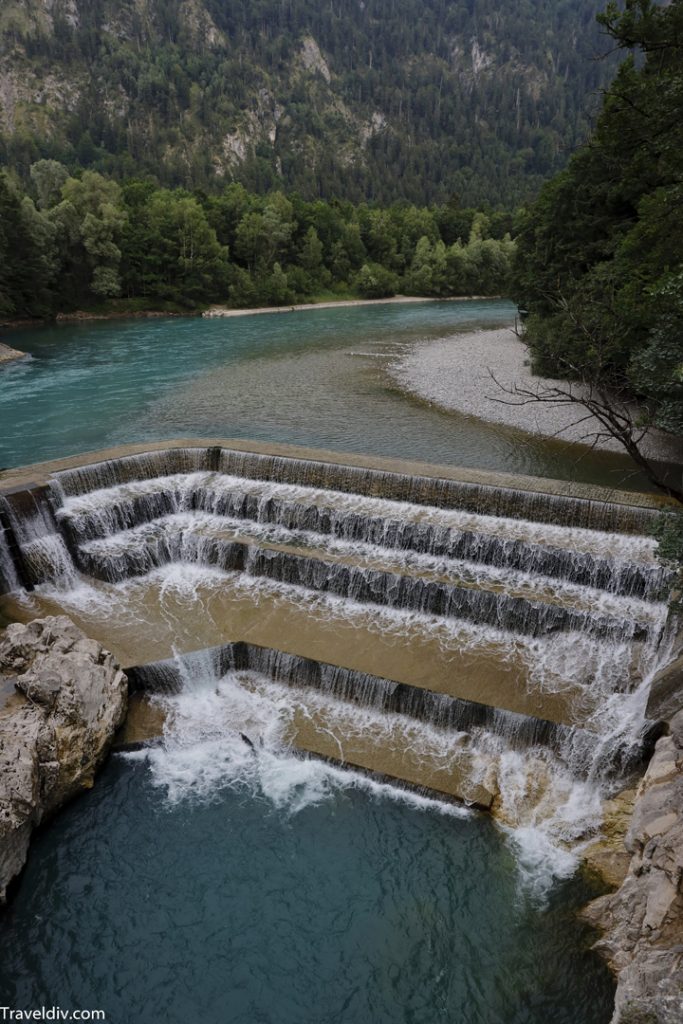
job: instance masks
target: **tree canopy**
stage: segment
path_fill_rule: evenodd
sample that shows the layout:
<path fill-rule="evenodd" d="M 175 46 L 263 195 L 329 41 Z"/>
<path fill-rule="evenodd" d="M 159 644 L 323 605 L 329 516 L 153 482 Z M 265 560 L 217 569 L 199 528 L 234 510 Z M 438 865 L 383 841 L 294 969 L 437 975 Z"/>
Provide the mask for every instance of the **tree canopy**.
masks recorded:
<path fill-rule="evenodd" d="M 619 48 L 629 51 L 604 99 L 602 111 L 589 141 L 573 156 L 566 170 L 544 187 L 538 200 L 520 217 L 514 291 L 529 313 L 527 336 L 536 370 L 548 376 L 587 381 L 640 400 L 644 420 L 676 433 L 683 433 L 683 1 L 675 0 L 663 7 L 648 0 L 627 0 L 623 9 L 612 2 L 598 19 Z"/>
<path fill-rule="evenodd" d="M 236 183 L 215 194 L 163 188 L 150 179 L 132 179 L 120 184 L 90 169 L 73 176 L 56 160 L 41 160 L 31 166 L 29 194 L 6 174 L 0 174 L 0 315 L 7 317 L 45 316 L 122 299 L 150 308 L 193 308 L 211 303 L 251 306 L 288 304 L 318 297 L 385 297 L 404 289 L 411 294 L 438 297 L 467 294 L 498 294 L 506 289 L 514 246 L 510 240 L 511 216 L 457 207 L 417 207 L 403 202 L 384 209 L 341 202 L 308 201 L 277 191 L 259 197 Z"/>

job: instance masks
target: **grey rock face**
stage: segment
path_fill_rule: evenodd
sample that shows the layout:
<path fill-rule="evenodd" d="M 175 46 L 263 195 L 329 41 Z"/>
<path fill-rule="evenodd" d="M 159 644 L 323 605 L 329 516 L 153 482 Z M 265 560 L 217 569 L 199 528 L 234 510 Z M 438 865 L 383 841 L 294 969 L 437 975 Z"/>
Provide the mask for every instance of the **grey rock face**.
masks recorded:
<path fill-rule="evenodd" d="M 68 618 L 61 616 L 36 620 L 28 625 L 11 624 L 0 637 L 0 675 L 13 679 L 16 692 L 0 709 L 0 902 L 5 900 L 7 885 L 23 868 L 33 828 L 78 792 L 92 785 L 94 774 L 106 754 L 114 734 L 125 717 L 127 705 L 127 679 L 112 656 L 100 644 L 87 638 Z"/>
<path fill-rule="evenodd" d="M 683 1020 L 683 711 L 671 720 L 669 734 L 658 741 L 654 755 L 640 786 L 625 844 L 632 856 L 627 876 L 620 889 L 591 903 L 585 912 L 586 917 L 605 932 L 597 946 L 619 975 L 613 1024 L 680 1024 Z"/>

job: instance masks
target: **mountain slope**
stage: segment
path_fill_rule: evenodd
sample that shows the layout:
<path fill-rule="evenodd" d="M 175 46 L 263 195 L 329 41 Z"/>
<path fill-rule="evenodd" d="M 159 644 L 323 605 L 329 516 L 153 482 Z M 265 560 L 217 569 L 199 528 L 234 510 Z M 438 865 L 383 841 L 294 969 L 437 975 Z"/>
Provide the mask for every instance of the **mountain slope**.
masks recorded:
<path fill-rule="evenodd" d="M 234 179 L 259 192 L 275 186 L 299 191 L 308 198 L 338 196 L 348 199 L 442 201 L 456 193 L 464 203 L 514 204 L 534 193 L 542 180 L 562 167 L 587 130 L 589 112 L 610 72 L 610 62 L 592 60 L 604 48 L 591 0 L 522 0 L 513 6 L 498 0 L 235 0 L 6 0 L 0 11 L 0 156 L 24 174 L 32 160 L 46 156 L 116 174 L 153 173 L 164 183 L 210 189 Z"/>

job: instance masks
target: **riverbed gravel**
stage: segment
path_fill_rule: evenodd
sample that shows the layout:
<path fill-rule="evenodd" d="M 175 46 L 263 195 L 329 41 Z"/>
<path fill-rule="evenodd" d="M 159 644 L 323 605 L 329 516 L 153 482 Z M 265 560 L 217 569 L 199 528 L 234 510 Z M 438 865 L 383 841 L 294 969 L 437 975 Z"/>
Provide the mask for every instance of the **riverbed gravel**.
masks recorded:
<path fill-rule="evenodd" d="M 603 450 L 624 451 L 619 442 L 611 438 L 596 438 L 602 427 L 594 417 L 586 419 L 586 411 L 581 406 L 541 403 L 520 404 L 522 400 L 506 392 L 516 387 L 536 391 L 556 385 L 567 388 L 566 382 L 533 376 L 530 371 L 528 350 L 512 328 L 461 333 L 440 340 L 417 343 L 390 368 L 391 375 L 403 390 L 441 408 L 535 434 L 583 444 L 593 444 Z M 683 462 L 683 442 L 653 431 L 644 443 L 646 454 L 654 458 Z M 579 393 L 578 387 L 573 385 L 575 394 Z"/>

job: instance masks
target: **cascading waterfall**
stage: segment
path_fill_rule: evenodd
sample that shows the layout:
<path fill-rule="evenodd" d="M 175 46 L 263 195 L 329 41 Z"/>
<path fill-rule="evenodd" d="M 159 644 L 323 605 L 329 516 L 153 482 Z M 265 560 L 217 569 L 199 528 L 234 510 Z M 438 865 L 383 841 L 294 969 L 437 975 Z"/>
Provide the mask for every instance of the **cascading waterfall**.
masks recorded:
<path fill-rule="evenodd" d="M 603 639 L 621 640 L 646 639 L 654 624 L 571 610 L 559 605 L 534 603 L 522 598 L 452 585 L 436 581 L 331 562 L 320 559 L 180 531 L 169 536 L 161 534 L 138 546 L 119 547 L 111 554 L 106 545 L 80 547 L 78 565 L 86 574 L 111 583 L 121 582 L 129 577 L 146 575 L 156 568 L 176 562 L 189 562 L 265 578 L 308 590 L 349 598 L 360 603 L 380 604 L 388 607 L 456 618 L 531 636 L 545 635 L 558 631 L 577 631 Z"/>
<path fill-rule="evenodd" d="M 21 579 L 29 588 L 48 581 L 66 588 L 75 584 L 75 567 L 64 536 L 60 530 L 55 518 L 49 492 L 43 488 L 0 496 L 0 512 L 6 524 L 5 532 L 12 535 L 17 553 L 13 576 L 8 589 Z M 8 542 L 6 550 L 11 554 L 12 550 Z"/>
<path fill-rule="evenodd" d="M 454 508 L 476 513 L 625 533 L 645 533 L 655 514 L 652 509 L 548 493 L 481 484 L 303 459 L 216 448 L 177 448 L 131 456 L 60 472 L 58 478 L 63 494 L 71 496 L 142 480 L 205 471 L 252 480 L 268 481 L 342 492 L 449 509 Z"/>
<path fill-rule="evenodd" d="M 585 552 L 569 550 L 422 521 L 405 521 L 310 503 L 282 501 L 266 493 L 250 493 L 244 490 L 244 481 L 234 478 L 210 479 L 204 473 L 166 483 L 160 479 L 157 489 L 130 496 L 99 509 L 77 501 L 65 501 L 65 508 L 78 509 L 65 518 L 66 527 L 76 544 L 110 536 L 115 533 L 190 511 L 240 523 L 245 522 L 282 528 L 305 543 L 311 534 L 348 543 L 355 543 L 490 566 L 504 566 L 524 573 L 560 579 L 622 595 L 655 599 L 665 593 L 670 573 L 664 566 L 612 560 Z M 343 501 L 344 494 L 332 495 Z"/>
<path fill-rule="evenodd" d="M 371 765 L 374 784 L 399 783 L 390 770 L 399 751 L 404 779 L 410 780 L 411 800 L 446 798 L 441 786 L 459 779 L 459 795 L 475 805 L 490 807 L 495 792 L 495 813 L 516 848 L 522 877 L 541 893 L 555 877 L 573 871 L 582 840 L 593 830 L 600 811 L 600 788 L 574 774 L 559 753 L 578 731 L 459 701 L 329 666 L 309 663 L 278 652 L 237 644 L 135 669 L 131 674 L 134 686 L 158 696 L 167 716 L 163 746 L 142 751 L 152 767 L 154 781 L 165 789 L 173 801 L 189 797 L 211 800 L 221 788 L 245 787 L 295 811 L 310 803 L 317 803 L 342 786 L 369 785 L 357 776 L 360 750 L 360 766 Z M 325 763 L 293 756 L 292 745 L 300 742 L 302 730 L 306 749 L 323 757 Z M 342 761 L 350 771 L 344 777 L 326 762 Z"/>
<path fill-rule="evenodd" d="M 19 589 L 20 585 L 13 557 L 11 552 L 7 529 L 0 525 L 0 593 L 7 593 Z"/>
<path fill-rule="evenodd" d="M 189 448 L 155 452 L 57 473 L 47 488 L 0 496 L 0 592 L 30 590 L 17 601 L 48 601 L 70 611 L 97 606 L 100 617 L 115 616 L 133 593 L 160 594 L 159 607 L 147 596 L 152 631 L 174 614 L 214 621 L 216 649 L 136 669 L 130 680 L 168 708 L 166 749 L 189 757 L 187 743 L 173 731 L 181 722 L 185 740 L 209 729 L 213 749 L 231 737 L 226 779 L 266 751 L 270 759 L 285 756 L 292 742 L 321 755 L 363 765 L 373 736 L 390 764 L 379 774 L 400 775 L 395 758 L 401 755 L 417 779 L 437 790 L 455 772 L 452 790 L 493 808 L 528 852 L 574 846 L 596 826 L 601 794 L 637 761 L 654 727 L 645 716 L 650 680 L 669 655 L 674 633 L 665 601 L 671 573 L 656 561 L 652 509 L 326 463 L 208 448 Z M 406 682 L 252 644 L 223 643 L 230 613 L 208 605 L 226 593 L 277 609 L 305 608 L 323 643 L 339 626 L 360 623 L 381 639 L 406 633 L 445 638 L 439 685 L 430 685 L 429 665 Z M 500 673 L 500 706 L 472 696 L 475 673 Z M 164 603 L 179 579 L 190 581 L 189 593 L 178 590 L 173 614 Z M 463 660 L 449 676 L 448 663 L 456 654 Z M 161 779 L 163 752 L 153 754 Z M 542 704 L 548 695 L 558 694 L 563 702 Z M 526 700 L 529 714 L 511 710 Z"/>
<path fill-rule="evenodd" d="M 328 697 L 384 712 L 398 714 L 429 723 L 439 728 L 461 733 L 482 729 L 501 737 L 514 749 L 525 749 L 539 744 L 560 751 L 576 731 L 557 723 L 514 713 L 394 681 L 243 642 L 238 642 L 127 670 L 131 692 L 169 696 L 194 688 L 206 679 L 219 680 L 230 673 L 247 672 L 292 687 L 316 690 Z"/>

